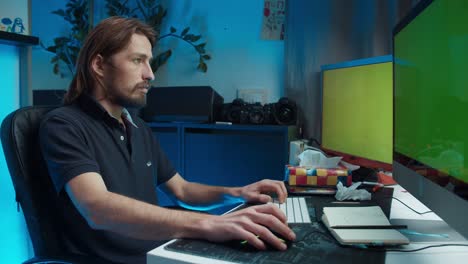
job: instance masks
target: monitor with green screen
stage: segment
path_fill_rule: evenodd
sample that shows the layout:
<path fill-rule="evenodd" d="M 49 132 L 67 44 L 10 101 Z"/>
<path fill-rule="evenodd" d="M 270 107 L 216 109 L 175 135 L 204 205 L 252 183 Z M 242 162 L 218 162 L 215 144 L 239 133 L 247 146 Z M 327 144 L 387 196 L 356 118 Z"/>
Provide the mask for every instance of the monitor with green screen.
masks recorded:
<path fill-rule="evenodd" d="M 408 190 L 468 239 L 468 120 L 468 0 L 435 0 L 433 1 L 420 1 L 408 17 L 401 21 L 394 30 L 394 153 L 393 174 L 398 183 Z"/>
<path fill-rule="evenodd" d="M 388 168 L 392 161 L 393 104 L 392 93 L 392 56 L 387 56 L 365 59 L 332 66 L 322 66 L 322 91 L 323 95 L 322 106 L 322 132 L 321 145 L 323 149 L 337 154 L 350 157 L 349 161 L 362 166 L 377 168 Z"/>

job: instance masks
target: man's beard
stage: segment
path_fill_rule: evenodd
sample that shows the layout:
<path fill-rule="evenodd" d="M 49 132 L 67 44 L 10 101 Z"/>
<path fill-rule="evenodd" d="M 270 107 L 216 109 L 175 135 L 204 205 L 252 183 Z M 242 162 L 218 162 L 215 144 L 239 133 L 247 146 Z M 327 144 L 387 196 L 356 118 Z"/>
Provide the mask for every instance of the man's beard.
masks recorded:
<path fill-rule="evenodd" d="M 112 102 L 125 108 L 138 108 L 142 107 L 146 105 L 146 95 L 137 98 L 133 98 L 129 96 L 123 94 L 119 91 L 112 91 L 112 89 L 109 95 L 109 96 L 112 101 Z M 136 92 L 139 88 L 134 87 L 133 93 L 134 92 Z"/>

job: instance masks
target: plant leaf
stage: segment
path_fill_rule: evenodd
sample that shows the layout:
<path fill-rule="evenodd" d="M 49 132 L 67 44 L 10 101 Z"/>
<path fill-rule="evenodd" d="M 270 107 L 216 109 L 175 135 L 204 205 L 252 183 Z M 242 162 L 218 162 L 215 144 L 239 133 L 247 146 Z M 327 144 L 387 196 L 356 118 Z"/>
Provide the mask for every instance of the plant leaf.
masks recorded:
<path fill-rule="evenodd" d="M 197 42 L 201 37 L 201 35 L 193 35 L 192 39 L 190 40 L 193 42 Z"/>
<path fill-rule="evenodd" d="M 181 36 L 185 36 L 188 32 L 190 29 L 190 27 L 187 27 L 182 31 Z"/>
<path fill-rule="evenodd" d="M 71 40 L 67 37 L 56 37 L 58 38 L 54 38 L 54 42 L 56 45 L 57 46 L 62 46 L 67 44 L 65 43 L 67 43 Z"/>
<path fill-rule="evenodd" d="M 169 49 L 159 54 L 152 60 L 150 64 L 153 71 L 154 72 L 156 72 L 160 66 L 164 65 L 170 57 L 172 55 L 172 51 L 173 50 Z"/>
<path fill-rule="evenodd" d="M 53 11 L 50 13 L 58 15 L 62 17 L 65 17 L 66 15 L 65 11 L 61 9 Z"/>
<path fill-rule="evenodd" d="M 207 43 L 202 43 L 200 44 L 195 46 L 195 50 L 196 49 L 198 53 L 203 54 L 205 53 L 205 49 L 204 48 L 206 44 Z"/>
<path fill-rule="evenodd" d="M 206 73 L 207 71 L 207 67 L 206 63 L 202 62 L 201 61 L 198 65 L 197 69 L 202 72 Z"/>
<path fill-rule="evenodd" d="M 201 37 L 200 35 L 188 34 L 187 34 L 182 38 L 185 40 L 190 42 L 194 42 L 198 41 Z"/>
<path fill-rule="evenodd" d="M 58 63 L 55 63 L 53 69 L 53 73 L 57 75 L 58 73 L 59 75 L 59 67 Z"/>
<path fill-rule="evenodd" d="M 57 52 L 57 46 L 50 46 L 45 49 L 50 52 L 55 53 Z"/>

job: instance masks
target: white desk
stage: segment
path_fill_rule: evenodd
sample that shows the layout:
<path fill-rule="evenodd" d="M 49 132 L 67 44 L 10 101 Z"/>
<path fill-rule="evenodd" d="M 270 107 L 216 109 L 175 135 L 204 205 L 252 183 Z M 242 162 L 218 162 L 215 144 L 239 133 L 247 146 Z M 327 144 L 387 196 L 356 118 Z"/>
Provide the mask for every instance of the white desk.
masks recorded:
<path fill-rule="evenodd" d="M 435 263 L 456 264 L 464 264 L 468 263 L 468 247 L 442 247 L 438 248 L 431 248 L 420 251 L 407 253 L 405 252 L 386 252 L 385 264 L 398 264 L 402 263 L 421 264 Z M 231 264 L 233 263 L 209 258 L 202 257 L 186 254 L 165 250 L 163 246 L 174 241 L 169 242 L 154 249 L 147 253 L 147 264 L 164 263 L 189 263 L 212 264 Z M 432 213 L 421 215 L 415 213 L 397 201 L 393 199 L 391 211 L 390 219 L 398 219 L 429 220 L 441 220 L 436 214 Z M 405 203 L 416 211 L 421 212 L 429 211 L 429 209 L 420 202 L 413 196 L 405 190 L 399 186 L 394 186 L 394 196 Z M 405 249 L 414 249 L 419 248 L 433 244 L 443 244 L 440 242 L 418 242 L 402 247 Z M 456 242 L 450 243 L 468 244 L 467 240 Z M 348 262 L 344 259 L 343 263 Z"/>

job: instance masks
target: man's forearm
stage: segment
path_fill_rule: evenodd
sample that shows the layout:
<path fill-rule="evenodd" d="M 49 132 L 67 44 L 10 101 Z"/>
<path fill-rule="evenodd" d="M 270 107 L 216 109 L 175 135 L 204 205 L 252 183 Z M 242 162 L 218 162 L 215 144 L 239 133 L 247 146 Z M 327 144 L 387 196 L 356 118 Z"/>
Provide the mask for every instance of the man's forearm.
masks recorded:
<path fill-rule="evenodd" d="M 240 196 L 240 187 L 230 187 L 212 186 L 196 183 L 191 182 L 187 182 L 186 186 L 184 186 L 183 195 L 177 198 L 183 201 L 190 204 L 204 204 L 222 201 L 224 195 Z"/>
<path fill-rule="evenodd" d="M 110 192 L 109 192 L 104 199 L 93 206 L 93 214 L 88 217 L 88 221 L 94 229 L 107 230 L 131 237 L 140 239 L 163 240 L 182 237 L 189 238 L 201 237 L 205 227 L 201 224 L 202 220 L 212 216 L 196 213 L 163 208 Z"/>

